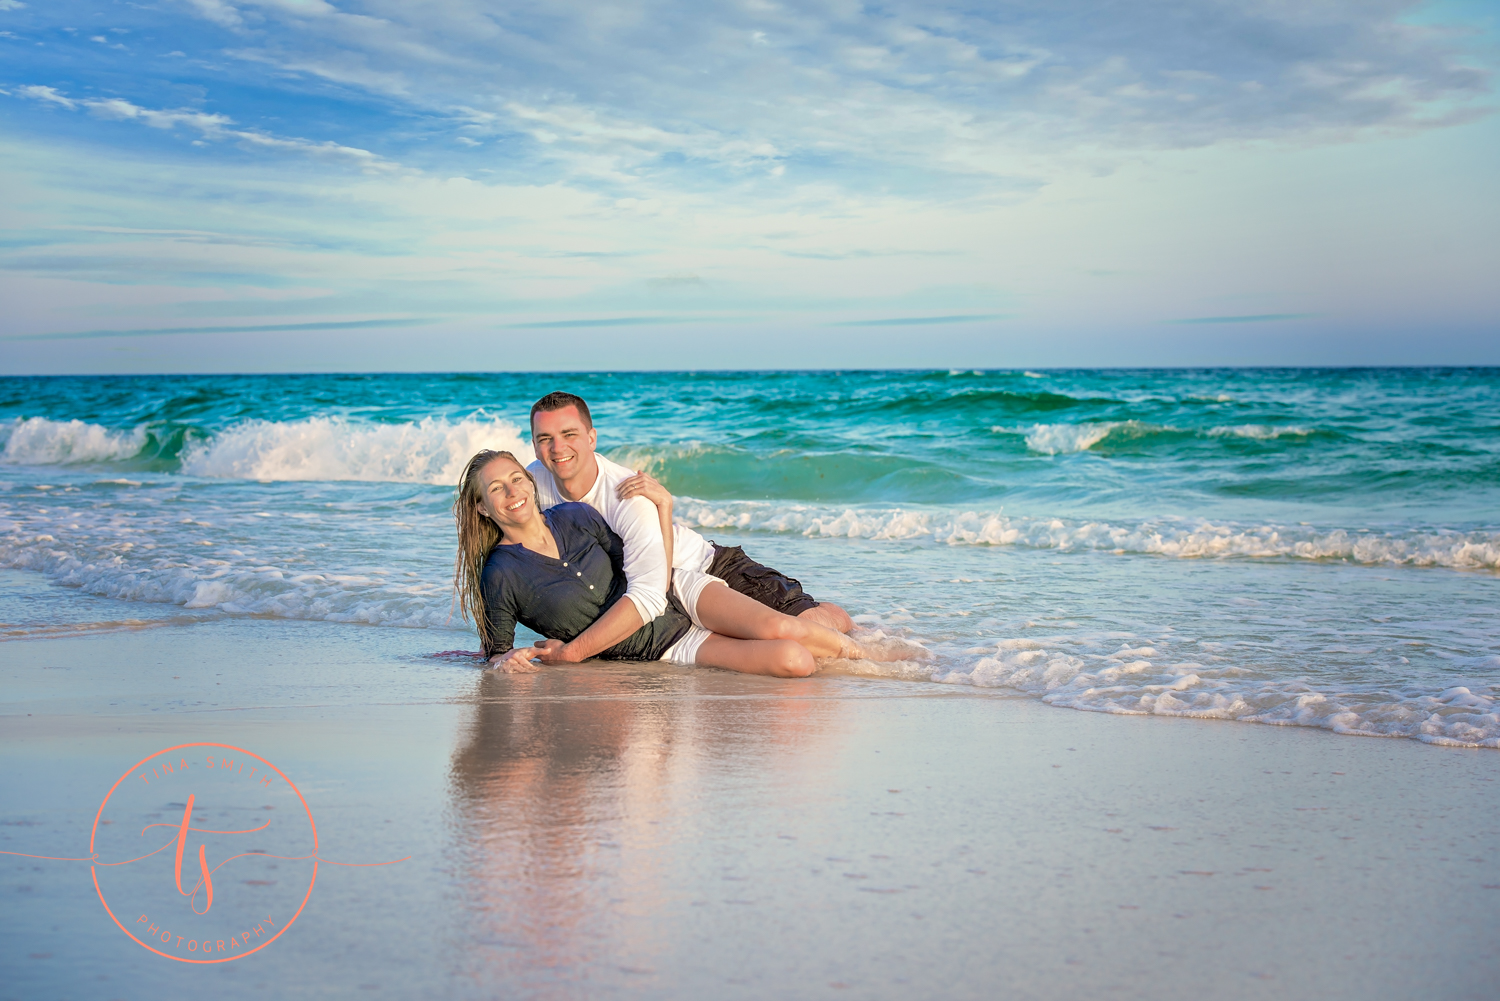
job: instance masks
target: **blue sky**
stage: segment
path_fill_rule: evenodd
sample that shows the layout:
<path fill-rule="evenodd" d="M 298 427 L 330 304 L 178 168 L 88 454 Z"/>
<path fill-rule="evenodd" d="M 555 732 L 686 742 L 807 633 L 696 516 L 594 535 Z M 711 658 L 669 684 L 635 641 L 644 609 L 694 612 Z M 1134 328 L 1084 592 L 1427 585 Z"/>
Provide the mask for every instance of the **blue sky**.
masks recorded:
<path fill-rule="evenodd" d="M 1500 364 L 1500 130 L 1495 113 L 1499 33 L 1492 3 L 1158 1 L 1077 3 L 547 3 L 174 0 L 146 3 L 0 0 L 0 301 L 0 372 L 37 372 L 1275 364 Z"/>

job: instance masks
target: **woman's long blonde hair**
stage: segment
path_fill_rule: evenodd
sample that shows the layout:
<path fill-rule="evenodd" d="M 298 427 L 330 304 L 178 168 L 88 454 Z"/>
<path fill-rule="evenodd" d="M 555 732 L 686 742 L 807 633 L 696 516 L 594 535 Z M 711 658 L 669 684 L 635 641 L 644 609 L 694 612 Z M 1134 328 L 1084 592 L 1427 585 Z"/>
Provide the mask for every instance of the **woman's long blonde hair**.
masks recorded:
<path fill-rule="evenodd" d="M 535 478 L 510 451 L 485 449 L 475 454 L 466 465 L 458 485 L 453 508 L 457 528 L 458 544 L 454 576 L 455 597 L 462 610 L 476 625 L 485 654 L 490 654 L 492 643 L 482 590 L 482 573 L 487 557 L 502 538 L 499 528 L 482 510 L 484 490 L 479 473 L 491 462 L 499 458 L 509 459 L 522 469 L 535 488 Z"/>

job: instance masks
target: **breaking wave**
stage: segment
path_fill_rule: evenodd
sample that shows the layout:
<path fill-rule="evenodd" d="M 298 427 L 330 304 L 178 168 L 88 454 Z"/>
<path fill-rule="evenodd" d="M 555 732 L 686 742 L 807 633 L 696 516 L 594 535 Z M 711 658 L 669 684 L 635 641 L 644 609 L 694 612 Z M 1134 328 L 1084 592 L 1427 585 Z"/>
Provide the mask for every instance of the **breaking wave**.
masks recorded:
<path fill-rule="evenodd" d="M 478 417 L 452 422 L 431 418 L 408 424 L 357 424 L 338 418 L 317 417 L 293 422 L 250 421 L 230 428 L 207 442 L 189 449 L 182 462 L 183 473 L 206 477 L 276 481 L 299 480 L 356 480 L 454 485 L 471 455 L 484 448 L 505 449 L 523 456 L 529 454 L 515 426 L 503 420 Z"/>
<path fill-rule="evenodd" d="M 126 459 L 134 457 L 142 451 L 147 439 L 146 428 L 140 427 L 127 431 L 113 430 L 79 420 L 55 421 L 38 417 L 0 422 L 0 435 L 4 435 L 4 446 L 0 453 L 0 462 L 19 465 L 62 465 Z"/>
<path fill-rule="evenodd" d="M 408 423 L 358 423 L 338 417 L 317 417 L 285 422 L 253 420 L 237 424 L 211 436 L 204 432 L 188 437 L 179 429 L 167 435 L 145 425 L 129 430 L 115 430 L 77 420 L 19 419 L 0 426 L 5 441 L 0 461 L 18 465 L 60 465 L 177 457 L 177 470 L 191 476 L 264 481 L 345 480 L 421 483 L 447 485 L 455 483 L 466 461 L 482 447 L 510 450 L 525 458 L 531 454 L 514 423 L 480 414 L 458 421 L 430 418 Z M 175 438 L 177 445 L 165 452 L 158 445 L 161 438 Z"/>
<path fill-rule="evenodd" d="M 1248 424 L 1212 427 L 1202 431 L 1153 424 L 1136 420 L 1074 423 L 1037 424 L 1024 431 L 997 426 L 991 429 L 998 433 L 1023 433 L 1028 451 L 1045 455 L 1075 454 L 1088 451 L 1101 443 L 1118 447 L 1154 438 L 1174 439 L 1209 438 L 1235 438 L 1266 442 L 1284 437 L 1305 438 L 1319 433 L 1317 429 L 1303 426 L 1283 426 L 1263 424 Z"/>

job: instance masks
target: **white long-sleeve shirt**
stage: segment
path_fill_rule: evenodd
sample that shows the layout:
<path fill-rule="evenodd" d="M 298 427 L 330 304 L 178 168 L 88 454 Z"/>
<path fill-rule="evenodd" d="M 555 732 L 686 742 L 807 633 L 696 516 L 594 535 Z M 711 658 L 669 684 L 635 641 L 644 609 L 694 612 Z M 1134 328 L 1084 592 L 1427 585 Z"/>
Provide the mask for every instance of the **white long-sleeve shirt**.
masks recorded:
<path fill-rule="evenodd" d="M 667 604 L 666 592 L 672 581 L 667 566 L 658 510 L 649 500 L 639 496 L 620 501 L 616 493 L 619 483 L 635 472 L 596 453 L 599 474 L 590 490 L 579 500 L 600 512 L 609 527 L 622 539 L 624 551 L 623 570 L 627 583 L 626 597 L 635 604 L 644 622 L 650 622 L 665 611 Z M 704 572 L 712 561 L 713 549 L 702 536 L 690 529 L 674 525 L 674 567 Z M 538 460 L 527 467 L 536 479 L 538 507 L 544 511 L 566 500 L 553 477 Z"/>

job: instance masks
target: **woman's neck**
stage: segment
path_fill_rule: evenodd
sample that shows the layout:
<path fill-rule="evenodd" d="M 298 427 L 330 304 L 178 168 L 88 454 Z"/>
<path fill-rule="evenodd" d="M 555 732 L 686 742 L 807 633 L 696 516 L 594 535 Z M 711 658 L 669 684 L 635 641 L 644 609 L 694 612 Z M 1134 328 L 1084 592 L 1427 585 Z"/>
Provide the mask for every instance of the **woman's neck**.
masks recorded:
<path fill-rule="evenodd" d="M 523 525 L 515 526 L 506 526 L 502 531 L 502 544 L 516 544 L 534 552 L 556 558 L 560 558 L 556 542 L 542 515 L 538 513 Z"/>

